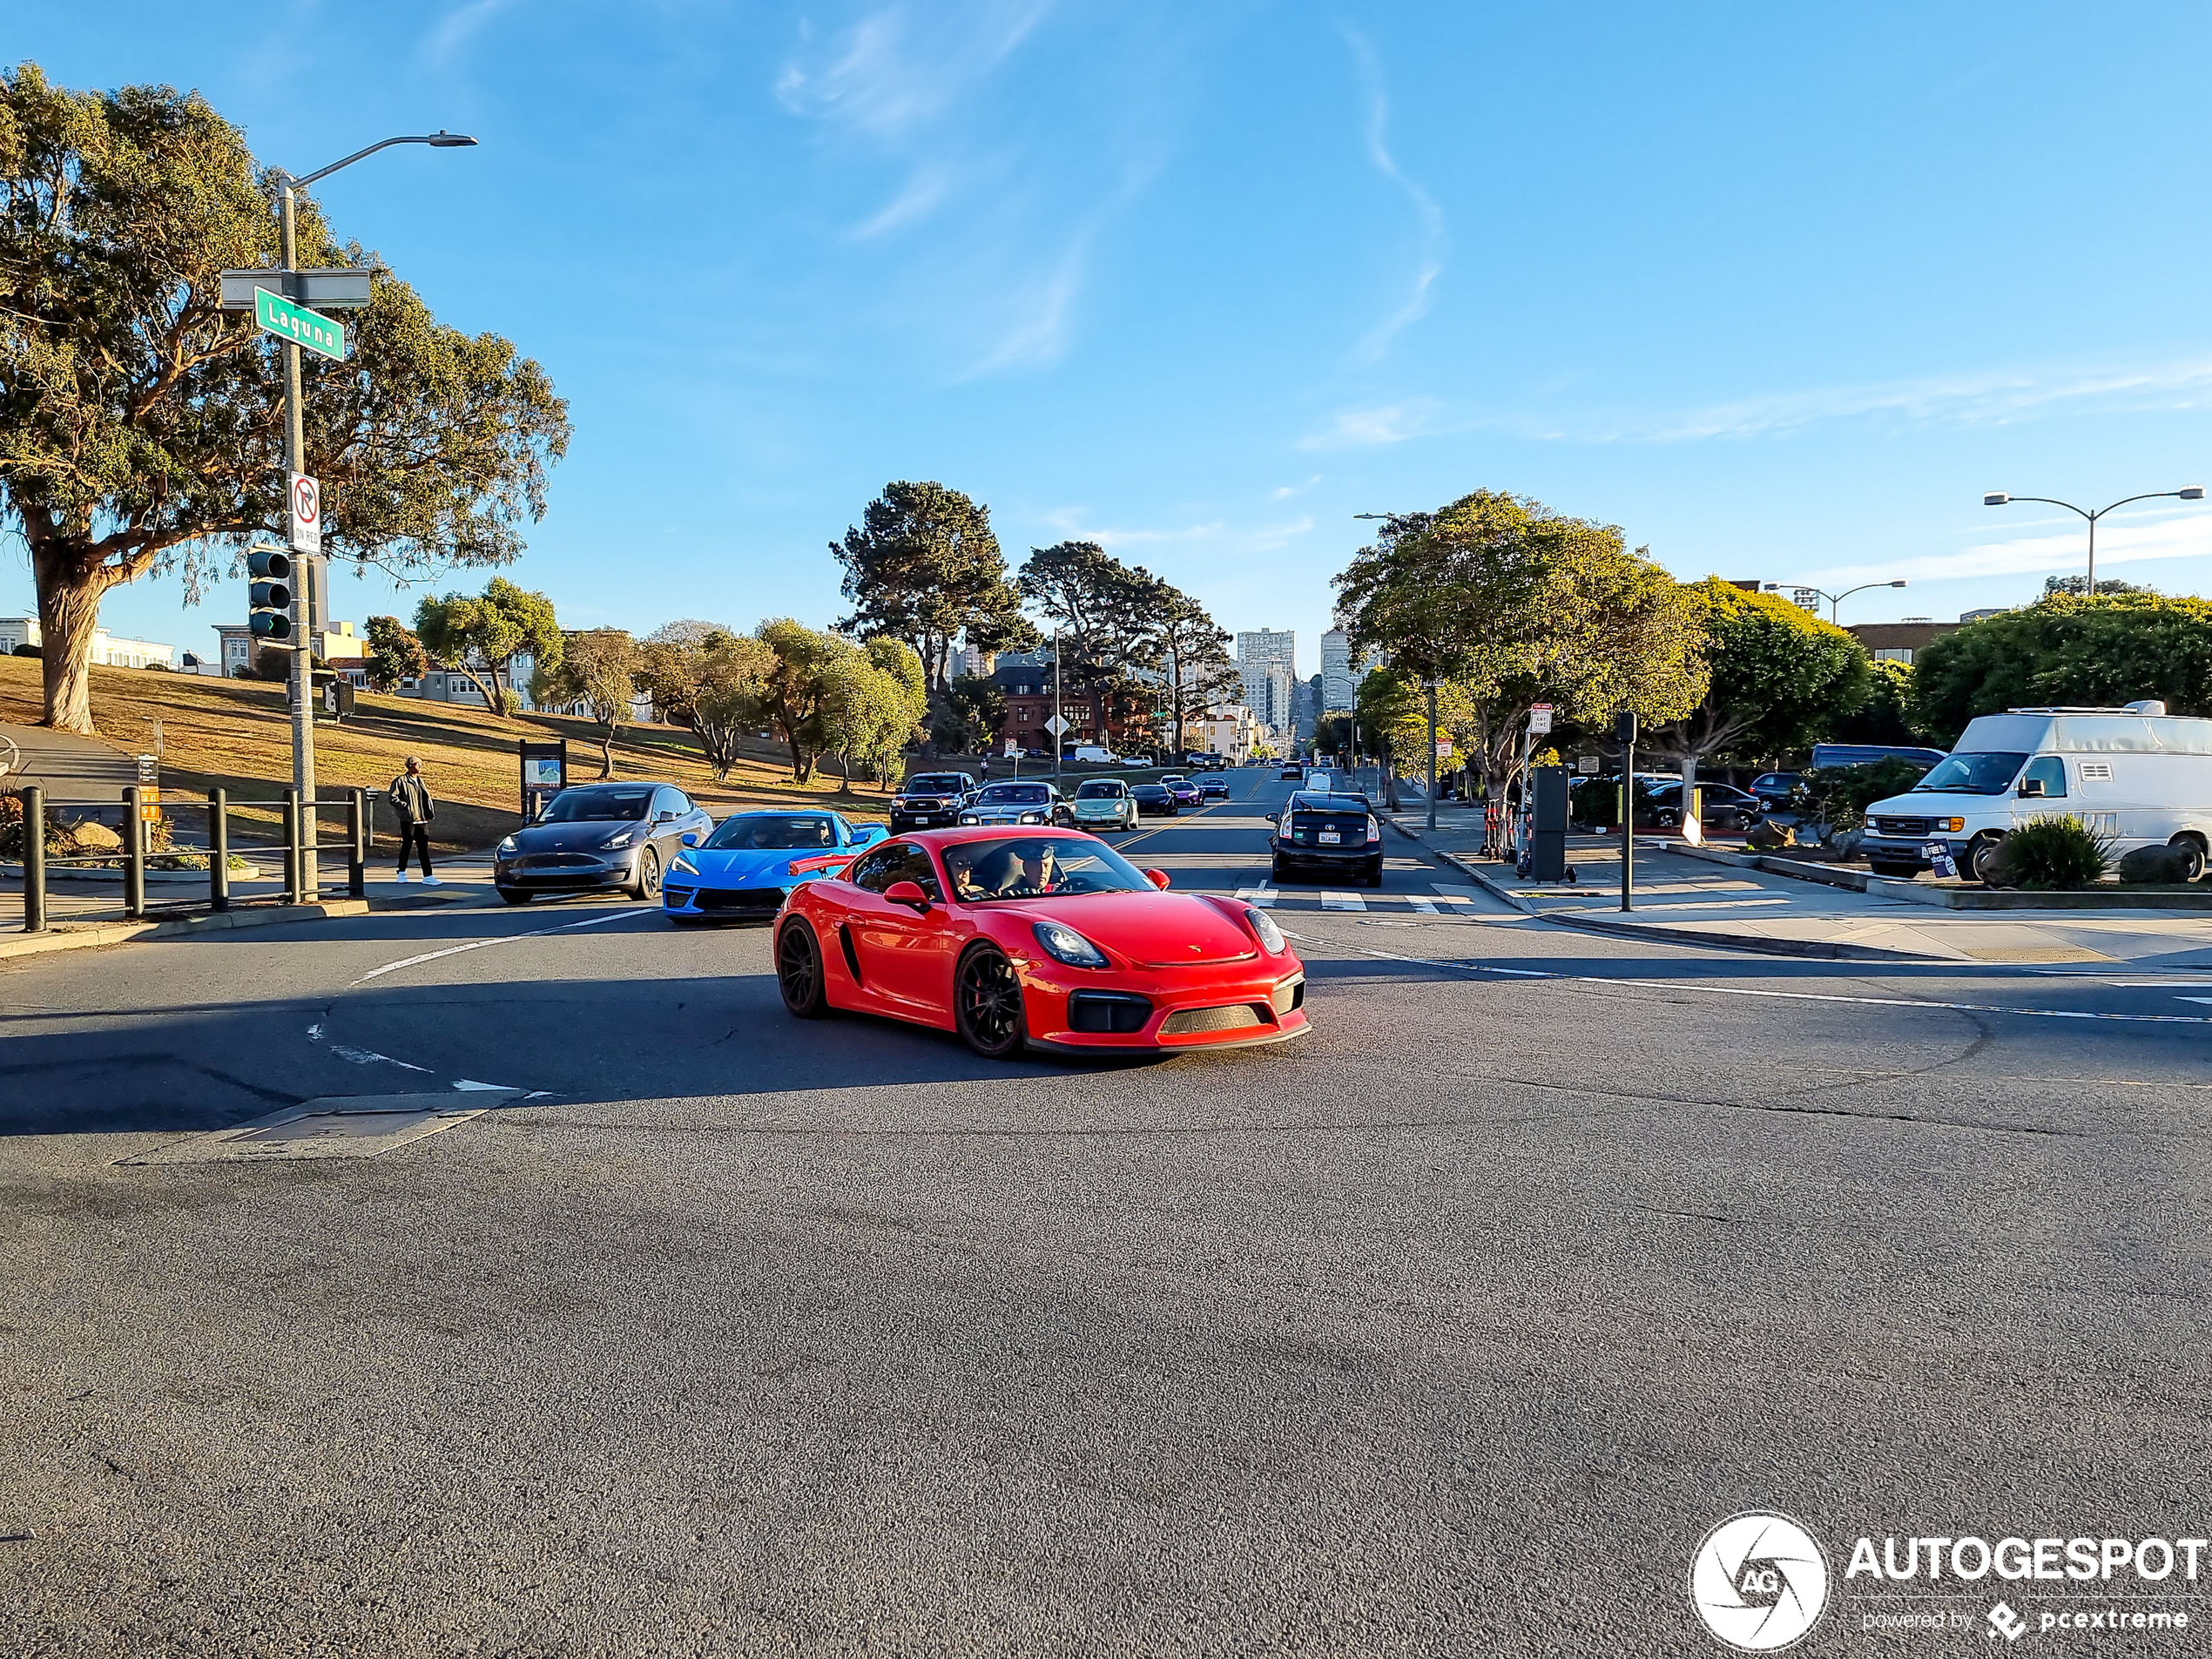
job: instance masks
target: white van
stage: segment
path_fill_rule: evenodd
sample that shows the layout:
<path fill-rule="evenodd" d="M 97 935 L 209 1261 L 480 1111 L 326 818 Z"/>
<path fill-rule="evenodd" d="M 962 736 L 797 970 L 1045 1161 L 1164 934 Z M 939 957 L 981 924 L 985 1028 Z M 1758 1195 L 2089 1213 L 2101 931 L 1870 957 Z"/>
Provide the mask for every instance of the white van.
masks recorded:
<path fill-rule="evenodd" d="M 1969 724 L 1952 752 L 1935 765 L 1911 792 L 1870 806 L 1862 850 L 1876 874 L 1909 876 L 1929 867 L 1928 843 L 1945 843 L 1963 877 L 1983 879 L 1983 861 L 2006 832 L 2040 817 L 2074 815 L 2110 840 L 2117 854 L 2147 845 L 2173 845 L 2195 853 L 2192 880 L 2202 874 L 2212 840 L 2212 719 L 2168 716 L 2162 702 L 2145 701 L 2118 709 L 2030 708 L 1978 718 Z"/>
<path fill-rule="evenodd" d="M 1090 745 L 1079 745 L 1068 752 L 1067 759 L 1076 762 L 1104 765 L 1118 764 L 1117 758 L 1111 751 L 1101 746 Z"/>

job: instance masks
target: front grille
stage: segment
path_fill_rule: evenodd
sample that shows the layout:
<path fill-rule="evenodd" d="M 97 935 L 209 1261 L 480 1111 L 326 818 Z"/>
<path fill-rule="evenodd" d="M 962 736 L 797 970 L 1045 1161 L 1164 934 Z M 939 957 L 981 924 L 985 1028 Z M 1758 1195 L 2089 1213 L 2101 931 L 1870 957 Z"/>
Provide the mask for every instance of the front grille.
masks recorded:
<path fill-rule="evenodd" d="M 1243 1003 L 1211 1008 L 1181 1010 L 1169 1015 L 1161 1027 L 1163 1035 L 1241 1029 L 1271 1023 L 1271 1010 L 1261 1005 Z"/>
<path fill-rule="evenodd" d="M 702 909 L 750 911 L 774 910 L 781 906 L 786 895 L 779 887 L 736 890 L 705 890 L 699 894 L 699 905 Z"/>
<path fill-rule="evenodd" d="M 1924 817 L 1876 817 L 1870 820 L 1878 833 L 1887 835 L 1918 835 L 1928 833 L 1932 826 L 1931 819 Z"/>
<path fill-rule="evenodd" d="M 1305 986 L 1302 978 L 1280 982 L 1274 988 L 1271 997 L 1273 1009 L 1278 1015 L 1302 1008 Z"/>
<path fill-rule="evenodd" d="M 1069 996 L 1069 1018 L 1070 1030 L 1082 1033 L 1130 1035 L 1141 1031 L 1151 1016 L 1152 1006 L 1147 998 L 1130 994 L 1077 990 Z"/>
<path fill-rule="evenodd" d="M 692 896 L 692 889 L 671 886 L 664 887 L 664 901 L 669 906 L 680 908 L 689 904 Z"/>
<path fill-rule="evenodd" d="M 515 868 L 529 871 L 543 871 L 583 869 L 596 869 L 603 867 L 604 860 L 592 855 L 570 853 L 529 855 L 516 860 Z"/>

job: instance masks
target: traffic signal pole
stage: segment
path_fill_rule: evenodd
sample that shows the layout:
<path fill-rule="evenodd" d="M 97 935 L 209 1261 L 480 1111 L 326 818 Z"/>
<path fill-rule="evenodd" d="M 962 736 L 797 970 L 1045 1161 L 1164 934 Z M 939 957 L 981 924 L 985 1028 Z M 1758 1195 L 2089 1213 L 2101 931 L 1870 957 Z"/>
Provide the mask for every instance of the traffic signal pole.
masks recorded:
<path fill-rule="evenodd" d="M 300 867 L 295 890 L 299 902 L 314 902 L 319 894 L 316 850 L 316 778 L 312 701 L 312 664 L 318 618 L 314 615 L 314 559 L 294 550 L 294 612 L 297 622 L 291 676 L 293 787 L 300 803 L 299 841 Z M 280 344 L 284 367 L 286 471 L 280 492 L 290 512 L 291 475 L 304 473 L 304 429 L 300 347 L 288 339 Z M 288 175 L 282 182 L 280 198 L 281 268 L 287 275 L 295 270 L 295 194 Z"/>

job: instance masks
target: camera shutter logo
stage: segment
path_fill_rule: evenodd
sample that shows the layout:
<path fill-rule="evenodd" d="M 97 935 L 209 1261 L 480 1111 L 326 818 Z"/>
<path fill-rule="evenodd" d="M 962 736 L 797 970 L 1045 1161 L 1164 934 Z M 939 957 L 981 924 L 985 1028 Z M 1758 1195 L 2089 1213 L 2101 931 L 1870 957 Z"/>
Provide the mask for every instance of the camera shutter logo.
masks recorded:
<path fill-rule="evenodd" d="M 1824 1552 L 1808 1531 L 1792 1518 L 1770 1512 L 1748 1512 L 1724 1520 L 1708 1533 L 1694 1555 L 1689 1577 L 1690 1601 L 1710 1633 L 1727 1645 L 1743 1652 L 1776 1652 L 1797 1643 L 1817 1625 L 1828 1600 L 1829 1568 Z"/>

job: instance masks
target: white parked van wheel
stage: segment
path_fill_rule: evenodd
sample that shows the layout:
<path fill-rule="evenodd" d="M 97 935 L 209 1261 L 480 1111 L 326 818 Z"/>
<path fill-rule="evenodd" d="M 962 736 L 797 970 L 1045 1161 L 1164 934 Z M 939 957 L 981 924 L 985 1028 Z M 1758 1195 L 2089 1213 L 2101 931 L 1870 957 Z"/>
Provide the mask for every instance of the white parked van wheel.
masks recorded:
<path fill-rule="evenodd" d="M 2188 855 L 2188 861 L 2184 880 L 2194 883 L 2204 876 L 2207 860 L 2205 843 L 2194 834 L 2184 833 L 2175 836 L 2168 843 L 2169 846 Z"/>
<path fill-rule="evenodd" d="M 1964 857 L 1960 861 L 1962 875 L 1966 880 L 1986 883 L 1988 880 L 1987 861 L 2001 840 L 2001 836 L 1993 833 L 1985 833 L 1976 836 L 1969 844 Z"/>

